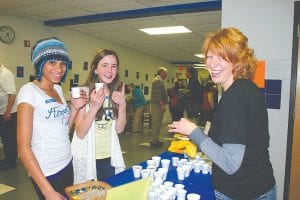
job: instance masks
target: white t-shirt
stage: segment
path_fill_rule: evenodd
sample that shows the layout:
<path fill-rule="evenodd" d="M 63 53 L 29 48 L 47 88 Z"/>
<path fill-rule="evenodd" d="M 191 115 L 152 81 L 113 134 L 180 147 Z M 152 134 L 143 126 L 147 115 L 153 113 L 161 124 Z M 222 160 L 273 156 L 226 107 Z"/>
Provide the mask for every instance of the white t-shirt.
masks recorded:
<path fill-rule="evenodd" d="M 32 134 L 31 147 L 45 176 L 53 175 L 64 168 L 72 159 L 69 136 L 69 125 L 68 125 L 70 110 L 63 96 L 62 90 L 59 85 L 54 85 L 54 87 L 64 104 L 57 103 L 56 100 L 50 97 L 36 85 L 30 82 L 23 86 L 20 90 L 17 99 L 17 103 L 18 105 L 24 102 L 29 104 L 34 107 L 33 120 L 33 129 Z"/>
<path fill-rule="evenodd" d="M 1 65 L 0 66 L 0 115 L 2 115 L 5 113 L 8 100 L 8 95 L 11 94 L 16 94 L 15 78 L 13 73 L 6 68 L 5 66 Z M 16 100 L 13 106 L 11 113 L 15 113 L 16 111 Z"/>

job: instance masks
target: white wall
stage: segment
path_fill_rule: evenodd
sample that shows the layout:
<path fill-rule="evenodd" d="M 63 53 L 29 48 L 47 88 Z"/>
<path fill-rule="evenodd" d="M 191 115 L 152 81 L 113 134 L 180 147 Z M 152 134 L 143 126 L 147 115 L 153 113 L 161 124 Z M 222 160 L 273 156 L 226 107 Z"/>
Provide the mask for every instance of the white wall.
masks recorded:
<path fill-rule="evenodd" d="M 84 83 L 87 76 L 88 72 L 83 70 L 83 62 L 86 61 L 90 63 L 95 52 L 101 48 L 107 48 L 115 50 L 117 52 L 120 59 L 120 76 L 122 81 L 126 83 L 134 83 L 139 85 L 142 83 L 151 89 L 151 81 L 158 68 L 163 66 L 168 68 L 170 78 L 175 77 L 174 68 L 170 63 L 156 57 L 113 43 L 90 36 L 63 28 L 52 27 L 44 26 L 42 22 L 29 19 L 22 17 L 22 18 L 13 16 L 0 14 L 0 20 L 1 24 L 9 25 L 15 29 L 16 34 L 16 38 L 14 42 L 10 44 L 5 44 L 0 41 L 0 53 L 1 57 L 0 62 L 4 64 L 14 73 L 16 73 L 16 66 L 24 66 L 24 78 L 16 78 L 17 89 L 29 81 L 29 76 L 35 73 L 30 58 L 31 49 L 37 40 L 45 37 L 56 36 L 65 42 L 69 50 L 73 65 L 72 70 L 69 71 L 68 78 L 62 85 L 65 93 L 65 96 L 68 100 L 69 79 L 73 78 L 74 74 L 80 74 L 80 83 Z M 31 40 L 31 47 L 24 47 L 24 40 Z M 126 68 L 129 72 L 129 77 L 125 78 L 123 73 Z M 136 80 L 136 72 L 140 72 L 140 79 Z M 166 82 L 166 87 L 170 87 L 174 84 Z M 148 81 L 145 81 L 145 74 L 148 73 Z M 150 95 L 145 97 L 149 99 Z"/>
<path fill-rule="evenodd" d="M 266 79 L 271 79 L 282 80 L 281 109 L 268 109 L 270 133 L 270 154 L 278 189 L 278 195 L 277 199 L 283 199 L 285 165 L 286 155 L 287 135 L 288 121 L 290 81 L 291 69 L 292 44 L 293 26 L 293 20 L 294 0 L 246 0 L 242 3 L 238 0 L 222 0 L 222 27 L 228 27 L 233 26 L 239 28 L 244 34 L 248 36 L 249 44 L 255 51 L 257 58 L 260 59 L 266 60 Z"/>

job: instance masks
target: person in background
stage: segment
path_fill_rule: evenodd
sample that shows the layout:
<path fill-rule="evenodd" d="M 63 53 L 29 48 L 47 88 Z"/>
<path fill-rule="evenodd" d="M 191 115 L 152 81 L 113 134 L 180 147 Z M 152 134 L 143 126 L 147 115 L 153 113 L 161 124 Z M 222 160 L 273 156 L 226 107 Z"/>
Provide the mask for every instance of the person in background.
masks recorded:
<path fill-rule="evenodd" d="M 215 108 L 214 91 L 214 84 L 211 82 L 207 82 L 204 88 L 204 89 L 202 97 L 203 98 L 202 102 L 203 102 L 201 107 L 200 124 L 202 126 L 204 126 L 206 122 L 207 121 L 211 122 L 213 118 Z"/>
<path fill-rule="evenodd" d="M 0 128 L 1 132 L 0 134 L 3 145 L 4 154 L 5 158 L 0 161 L 0 170 L 4 170 L 13 168 L 16 166 L 17 154 L 16 130 L 17 111 L 16 106 L 16 90 L 14 74 L 4 66 L 5 65 L 0 64 Z"/>
<path fill-rule="evenodd" d="M 138 86 L 134 86 L 134 84 L 130 84 L 129 87 L 129 89 L 132 93 L 132 98 L 131 100 L 133 104 L 134 113 L 133 124 L 133 134 L 136 134 L 141 133 L 142 129 L 142 119 L 145 107 L 145 106 L 147 103 L 147 102 L 142 91 Z"/>
<path fill-rule="evenodd" d="M 151 116 L 152 124 L 152 139 L 151 143 L 150 143 L 152 147 L 159 147 L 163 146 L 163 142 L 159 141 L 159 136 L 162 125 L 163 117 L 163 115 L 166 110 L 166 105 L 168 101 L 168 97 L 166 89 L 164 83 L 165 78 L 166 80 L 167 74 L 167 69 L 163 67 L 160 67 L 157 72 L 157 74 L 153 80 L 152 81 L 152 87 L 150 100 L 151 112 L 152 118 Z"/>
<path fill-rule="evenodd" d="M 260 200 L 265 199 L 272 200 L 276 199 L 276 186 L 268 149 L 270 140 L 268 124 L 268 115 L 265 103 L 264 96 L 260 94 L 259 88 L 251 80 L 256 68 L 256 60 L 253 49 L 248 46 L 248 38 L 238 29 L 232 27 L 230 28 L 225 28 L 209 34 L 205 40 L 203 46 L 203 51 L 207 68 L 214 83 L 222 85 L 224 92 L 220 100 L 207 137 L 197 125 L 183 118 L 180 121 L 169 124 L 170 132 L 178 132 L 189 136 L 192 141 L 197 144 L 201 151 L 205 153 L 213 163 L 212 168 L 212 172 L 213 186 L 215 190 L 216 199 L 222 199 L 226 200 L 237 199 L 241 199 L 245 200 L 250 199 Z"/>
<path fill-rule="evenodd" d="M 87 103 L 86 95 L 81 94 L 82 98 L 76 99 L 71 98 L 71 105 L 69 106 L 64 98 L 62 89 L 58 83 L 65 80 L 70 63 L 70 59 L 65 44 L 56 37 L 41 39 L 34 45 L 30 56 L 34 66 L 36 76 L 35 80 L 24 85 L 20 90 L 17 99 L 18 109 L 17 126 L 17 139 L 19 156 L 31 178 L 39 199 L 64 200 L 64 188 L 73 184 L 73 176 L 72 157 L 69 137 L 69 133 L 79 109 Z"/>
<path fill-rule="evenodd" d="M 186 98 L 186 107 L 187 117 L 190 119 L 195 120 L 198 124 L 201 111 L 202 97 L 202 93 L 203 93 L 201 84 L 200 83 L 197 76 L 197 71 L 196 69 L 192 67 L 188 67 L 186 71 L 186 76 L 189 81 L 187 87 L 188 91 L 188 95 Z"/>
<path fill-rule="evenodd" d="M 180 79 L 176 81 L 174 87 L 169 90 L 170 104 L 169 102 L 171 115 L 172 117 L 172 121 L 176 121 L 180 120 L 183 116 L 184 111 L 184 107 L 185 103 L 183 99 L 184 95 L 183 83 Z"/>
<path fill-rule="evenodd" d="M 102 180 L 124 170 L 125 166 L 119 141 L 118 134 L 123 132 L 126 125 L 126 111 L 125 88 L 125 84 L 121 83 L 118 72 L 119 72 L 119 59 L 115 51 L 107 49 L 100 49 L 95 54 L 91 63 L 89 74 L 85 84 L 89 88 L 90 100 L 88 104 L 80 110 L 76 118 L 76 122 L 75 131 L 72 142 L 72 147 L 74 170 L 74 183 L 84 182 L 90 180 Z M 103 83 L 103 87 L 97 90 L 95 88 L 95 83 Z"/>

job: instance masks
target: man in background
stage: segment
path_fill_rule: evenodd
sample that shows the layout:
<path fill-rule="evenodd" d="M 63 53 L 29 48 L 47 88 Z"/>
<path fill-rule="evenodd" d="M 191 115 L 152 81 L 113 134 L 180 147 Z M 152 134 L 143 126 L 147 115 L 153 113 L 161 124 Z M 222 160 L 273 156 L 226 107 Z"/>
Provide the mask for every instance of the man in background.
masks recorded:
<path fill-rule="evenodd" d="M 129 84 L 129 90 L 131 91 L 132 95 L 132 99 L 131 99 L 133 106 L 134 111 L 133 124 L 133 134 L 140 134 L 142 131 L 143 122 L 142 121 L 143 116 L 145 107 L 147 103 L 147 102 L 141 89 L 133 84 Z"/>
<path fill-rule="evenodd" d="M 16 166 L 17 153 L 16 134 L 16 118 L 17 114 L 15 98 L 16 98 L 16 90 L 14 74 L 5 67 L 4 65 L 0 64 L 0 134 L 3 145 L 5 159 L 0 160 L 0 170 L 4 170 L 12 168 Z"/>
<path fill-rule="evenodd" d="M 165 78 L 166 80 L 167 74 L 167 69 L 163 67 L 160 67 L 157 72 L 157 74 L 153 80 L 152 83 L 151 95 L 150 100 L 151 111 L 152 129 L 152 139 L 151 143 L 150 143 L 152 147 L 159 147 L 163 146 L 163 142 L 159 141 L 159 136 L 162 125 L 163 117 L 164 112 L 166 111 L 166 107 L 168 100 L 167 90 L 166 89 L 164 83 Z"/>
<path fill-rule="evenodd" d="M 186 101 L 186 105 L 187 117 L 190 119 L 195 120 L 195 121 L 198 125 L 200 118 L 201 106 L 202 102 L 202 98 L 203 90 L 201 85 L 198 79 L 198 74 L 196 69 L 192 67 L 188 67 L 186 72 L 186 76 L 189 80 L 187 88 L 188 90 L 188 96 Z"/>

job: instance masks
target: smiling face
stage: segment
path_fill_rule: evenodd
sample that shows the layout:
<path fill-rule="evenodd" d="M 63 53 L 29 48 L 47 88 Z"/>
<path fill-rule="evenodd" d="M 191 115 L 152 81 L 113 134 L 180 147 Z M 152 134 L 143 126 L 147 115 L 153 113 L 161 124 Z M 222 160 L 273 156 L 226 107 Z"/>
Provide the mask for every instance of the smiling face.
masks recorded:
<path fill-rule="evenodd" d="M 225 60 L 225 59 L 218 55 L 210 51 L 208 51 L 206 55 L 206 66 L 209 72 L 214 83 L 221 84 L 224 88 L 225 91 L 230 87 L 234 80 L 233 69 L 233 64 Z"/>
<path fill-rule="evenodd" d="M 98 63 L 96 70 L 99 81 L 102 82 L 110 84 L 115 78 L 117 74 L 118 68 L 118 63 L 117 58 L 113 55 L 107 55 L 103 57 Z"/>
<path fill-rule="evenodd" d="M 66 63 L 62 61 L 58 60 L 52 60 L 48 61 L 44 64 L 42 74 L 42 81 L 46 81 L 53 84 L 61 82 L 62 77 L 63 77 L 66 72 Z"/>

